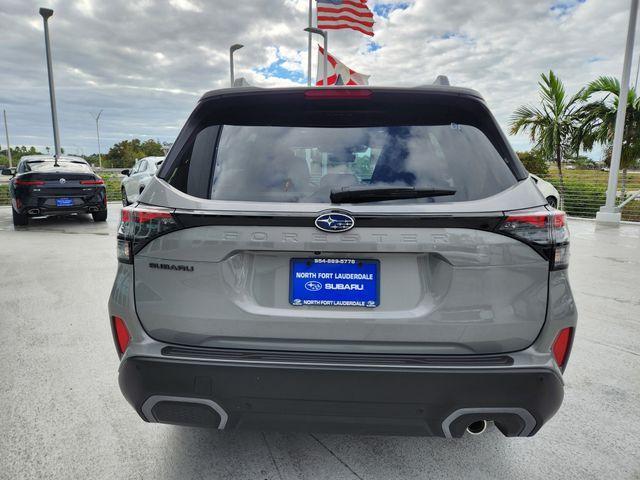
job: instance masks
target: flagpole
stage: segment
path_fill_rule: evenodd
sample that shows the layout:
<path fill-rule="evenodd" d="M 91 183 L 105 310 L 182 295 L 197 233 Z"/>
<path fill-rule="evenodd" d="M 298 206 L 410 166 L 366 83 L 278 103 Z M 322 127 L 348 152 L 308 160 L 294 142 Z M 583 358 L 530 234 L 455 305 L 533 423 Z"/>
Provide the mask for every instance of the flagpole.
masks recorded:
<path fill-rule="evenodd" d="M 311 87 L 312 79 L 311 81 L 312 75 L 312 33 L 310 30 L 308 33 L 308 72 L 307 85 Z M 313 0 L 309 0 L 308 21 L 308 27 L 311 28 L 313 27 L 312 13 L 313 7 Z"/>
<path fill-rule="evenodd" d="M 329 31 L 324 31 L 324 50 L 323 73 L 323 86 L 326 87 L 328 86 L 328 35 Z"/>

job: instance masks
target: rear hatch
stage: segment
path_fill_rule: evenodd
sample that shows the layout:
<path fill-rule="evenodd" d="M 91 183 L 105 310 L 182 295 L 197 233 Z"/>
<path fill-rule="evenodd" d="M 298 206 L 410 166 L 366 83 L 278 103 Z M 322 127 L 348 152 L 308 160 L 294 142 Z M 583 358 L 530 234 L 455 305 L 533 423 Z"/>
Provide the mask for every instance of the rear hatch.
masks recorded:
<path fill-rule="evenodd" d="M 539 208 L 545 203 L 512 153 L 481 98 L 464 91 L 376 90 L 333 90 L 254 92 L 210 98 L 201 102 L 181 134 L 158 177 L 146 188 L 138 208 L 123 214 L 138 228 L 134 249 L 136 312 L 151 337 L 170 343 L 190 346 L 328 352 L 451 354 L 501 353 L 526 348 L 537 336 L 545 320 L 550 262 L 544 253 L 504 230 L 508 211 Z"/>

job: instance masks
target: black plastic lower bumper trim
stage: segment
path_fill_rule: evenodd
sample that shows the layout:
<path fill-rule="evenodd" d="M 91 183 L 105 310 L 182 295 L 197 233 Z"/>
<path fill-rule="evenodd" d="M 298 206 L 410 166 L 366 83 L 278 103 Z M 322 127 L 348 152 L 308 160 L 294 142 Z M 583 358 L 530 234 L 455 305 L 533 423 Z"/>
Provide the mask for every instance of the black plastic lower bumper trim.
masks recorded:
<path fill-rule="evenodd" d="M 124 360 L 120 368 L 119 382 L 123 394 L 145 420 L 176 424 L 210 426 L 214 416 L 224 411 L 226 429 L 240 428 L 329 432 L 460 437 L 471 422 L 478 420 L 492 420 L 506 436 L 533 435 L 559 409 L 563 396 L 562 379 L 552 369 L 531 369 L 508 367 L 482 368 L 428 368 L 421 369 L 342 367 L 338 368 L 294 365 L 233 365 L 220 362 L 131 357 Z M 143 414 L 143 407 L 150 398 L 170 398 L 171 402 L 165 403 L 153 401 L 154 419 Z M 216 414 L 206 412 L 206 404 L 220 406 Z M 529 413 L 533 421 L 516 413 L 522 411 Z M 176 399 L 185 398 L 184 404 Z"/>

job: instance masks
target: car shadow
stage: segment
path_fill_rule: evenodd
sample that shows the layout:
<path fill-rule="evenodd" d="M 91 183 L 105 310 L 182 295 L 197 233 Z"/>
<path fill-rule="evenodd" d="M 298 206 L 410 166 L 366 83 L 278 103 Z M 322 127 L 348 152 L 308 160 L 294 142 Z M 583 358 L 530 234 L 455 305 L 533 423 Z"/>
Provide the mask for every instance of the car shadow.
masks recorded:
<path fill-rule="evenodd" d="M 254 478 L 258 479 L 297 478 L 321 479 L 352 478 L 381 479 L 400 478 L 404 480 L 430 478 L 516 478 L 517 474 L 512 463 L 513 453 L 507 454 L 510 443 L 518 439 L 507 439 L 493 427 L 481 436 L 466 435 L 459 439 L 411 437 L 365 436 L 347 435 L 241 431 L 221 432 L 214 430 L 166 426 L 167 432 L 164 460 L 150 478 L 184 479 L 197 478 Z"/>
<path fill-rule="evenodd" d="M 46 232 L 67 233 L 72 234 L 76 233 L 81 234 L 91 233 L 101 235 L 109 235 L 109 221 L 105 222 L 95 222 L 90 214 L 70 214 L 66 215 L 39 217 L 33 217 L 29 219 L 29 224 L 25 226 L 13 226 L 15 231 L 26 232 Z"/>

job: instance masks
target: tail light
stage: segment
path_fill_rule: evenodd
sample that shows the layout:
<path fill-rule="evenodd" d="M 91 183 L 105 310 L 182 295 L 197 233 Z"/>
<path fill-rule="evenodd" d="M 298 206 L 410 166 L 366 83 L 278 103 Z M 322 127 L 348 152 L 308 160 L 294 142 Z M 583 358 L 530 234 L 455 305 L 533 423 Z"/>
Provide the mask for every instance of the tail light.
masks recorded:
<path fill-rule="evenodd" d="M 15 185 L 18 186 L 40 186 L 45 184 L 45 182 L 43 181 L 31 181 L 16 179 L 15 181 Z"/>
<path fill-rule="evenodd" d="M 552 348 L 552 352 L 557 365 L 563 369 L 566 365 L 572 342 L 573 332 L 573 327 L 568 327 L 561 330 L 554 341 Z"/>
<path fill-rule="evenodd" d="M 82 180 L 81 179 L 80 184 L 85 185 L 104 185 L 104 180 L 102 179 L 96 179 L 92 180 Z"/>
<path fill-rule="evenodd" d="M 114 315 L 112 318 L 112 330 L 118 353 L 120 357 L 124 354 L 130 342 L 131 338 L 130 334 L 123 319 Z"/>
<path fill-rule="evenodd" d="M 557 210 L 550 211 L 546 210 L 538 211 L 516 212 L 509 213 L 499 228 L 499 232 L 510 236 L 529 244 L 545 258 L 549 260 L 551 270 L 559 270 L 568 268 L 569 254 L 569 231 L 567 225 L 565 213 Z"/>
<path fill-rule="evenodd" d="M 179 224 L 172 214 L 170 209 L 155 207 L 127 207 L 122 209 L 121 214 L 121 219 L 118 230 L 118 244 L 117 248 L 118 260 L 124 263 L 133 263 L 133 256 L 152 240 L 169 232 L 174 231 L 180 228 Z"/>

